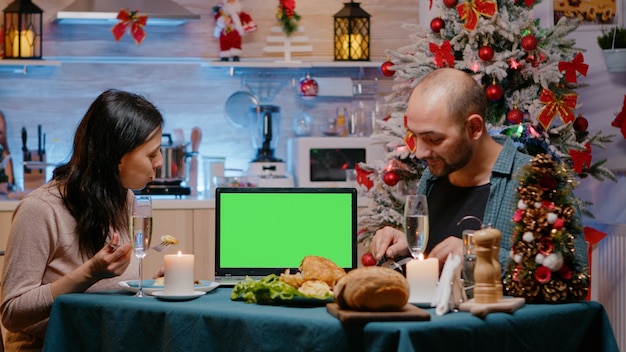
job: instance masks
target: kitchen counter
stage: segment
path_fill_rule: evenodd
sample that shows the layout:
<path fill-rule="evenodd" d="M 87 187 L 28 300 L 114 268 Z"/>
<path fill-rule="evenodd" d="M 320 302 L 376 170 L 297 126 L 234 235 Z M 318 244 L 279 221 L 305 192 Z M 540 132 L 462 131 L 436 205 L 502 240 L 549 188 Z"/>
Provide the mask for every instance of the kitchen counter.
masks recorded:
<path fill-rule="evenodd" d="M 201 195 L 197 196 L 183 196 L 179 198 L 175 198 L 174 196 L 152 196 L 153 202 L 153 209 L 158 210 L 196 209 L 215 209 L 215 198 L 206 198 Z M 15 199 L 11 199 L 5 194 L 0 194 L 0 211 L 13 211 L 17 206 L 19 200 Z"/>

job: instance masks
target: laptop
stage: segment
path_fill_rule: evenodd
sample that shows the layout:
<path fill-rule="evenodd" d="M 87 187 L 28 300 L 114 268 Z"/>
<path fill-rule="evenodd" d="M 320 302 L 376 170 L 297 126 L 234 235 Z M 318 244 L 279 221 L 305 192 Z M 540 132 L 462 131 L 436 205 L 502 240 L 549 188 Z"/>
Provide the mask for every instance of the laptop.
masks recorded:
<path fill-rule="evenodd" d="M 241 188 L 217 187 L 216 192 L 215 270 L 215 281 L 224 286 L 232 286 L 249 276 L 255 280 L 273 273 L 278 275 L 288 269 L 294 274 L 305 256 L 312 255 L 328 258 L 347 271 L 357 267 L 357 195 L 355 188 Z"/>

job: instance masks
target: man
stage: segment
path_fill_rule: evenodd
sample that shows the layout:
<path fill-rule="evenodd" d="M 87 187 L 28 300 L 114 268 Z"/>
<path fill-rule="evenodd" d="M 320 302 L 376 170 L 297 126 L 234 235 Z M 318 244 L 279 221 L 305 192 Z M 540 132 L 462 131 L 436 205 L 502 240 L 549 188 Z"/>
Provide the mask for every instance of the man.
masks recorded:
<path fill-rule="evenodd" d="M 224 0 L 222 6 L 217 6 L 213 8 L 216 25 L 214 32 L 214 37 L 219 38 L 220 48 L 220 61 L 228 61 L 230 57 L 234 61 L 239 61 L 242 51 L 242 37 L 244 34 L 256 31 L 257 27 L 249 14 L 243 11 L 239 0 Z"/>
<path fill-rule="evenodd" d="M 477 228 L 478 221 L 460 221 L 467 216 L 472 216 L 482 220 L 483 225 L 490 224 L 502 232 L 499 260 L 504 268 L 507 262 L 513 225 L 512 218 L 515 208 L 515 195 L 519 182 L 514 176 L 518 169 L 529 162 L 531 156 L 518 152 L 512 141 L 506 136 L 491 137 L 488 133 L 484 119 L 486 112 L 487 100 L 483 88 L 466 72 L 448 68 L 436 69 L 420 81 L 410 96 L 407 109 L 407 128 L 416 144 L 415 157 L 427 162 L 428 168 L 424 172 L 418 188 L 418 193 L 428 195 L 430 223 L 429 239 L 425 253 L 430 257 L 436 257 L 442 266 L 450 252 L 461 257 L 463 246 L 461 238 L 462 229 Z M 371 241 L 371 250 L 377 261 L 385 255 L 389 258 L 409 255 L 407 244 L 403 231 L 390 227 L 386 227 L 377 231 Z"/>

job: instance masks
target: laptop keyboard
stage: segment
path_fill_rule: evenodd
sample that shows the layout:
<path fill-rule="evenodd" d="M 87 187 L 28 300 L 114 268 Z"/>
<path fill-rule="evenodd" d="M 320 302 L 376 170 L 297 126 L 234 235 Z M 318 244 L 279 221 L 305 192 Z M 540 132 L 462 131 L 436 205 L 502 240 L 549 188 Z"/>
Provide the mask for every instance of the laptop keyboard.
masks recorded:
<path fill-rule="evenodd" d="M 264 276 L 230 276 L 226 277 L 216 277 L 214 281 L 220 284 L 220 286 L 233 286 L 238 283 L 242 281 L 245 281 L 246 277 L 250 277 L 251 279 L 258 280 L 262 278 Z"/>

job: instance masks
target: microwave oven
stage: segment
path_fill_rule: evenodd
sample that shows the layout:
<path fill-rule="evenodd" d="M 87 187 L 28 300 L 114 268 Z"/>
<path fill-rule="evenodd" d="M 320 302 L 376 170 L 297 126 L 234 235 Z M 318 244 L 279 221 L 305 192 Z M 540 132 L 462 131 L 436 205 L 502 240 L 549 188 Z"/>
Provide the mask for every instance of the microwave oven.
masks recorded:
<path fill-rule="evenodd" d="M 296 187 L 354 187 L 354 185 L 346 179 L 346 170 L 355 169 L 355 165 L 361 162 L 371 163 L 375 160 L 381 160 L 385 158 L 385 151 L 382 144 L 376 144 L 370 137 L 298 137 L 287 140 L 287 167 L 289 174 L 293 175 Z"/>

